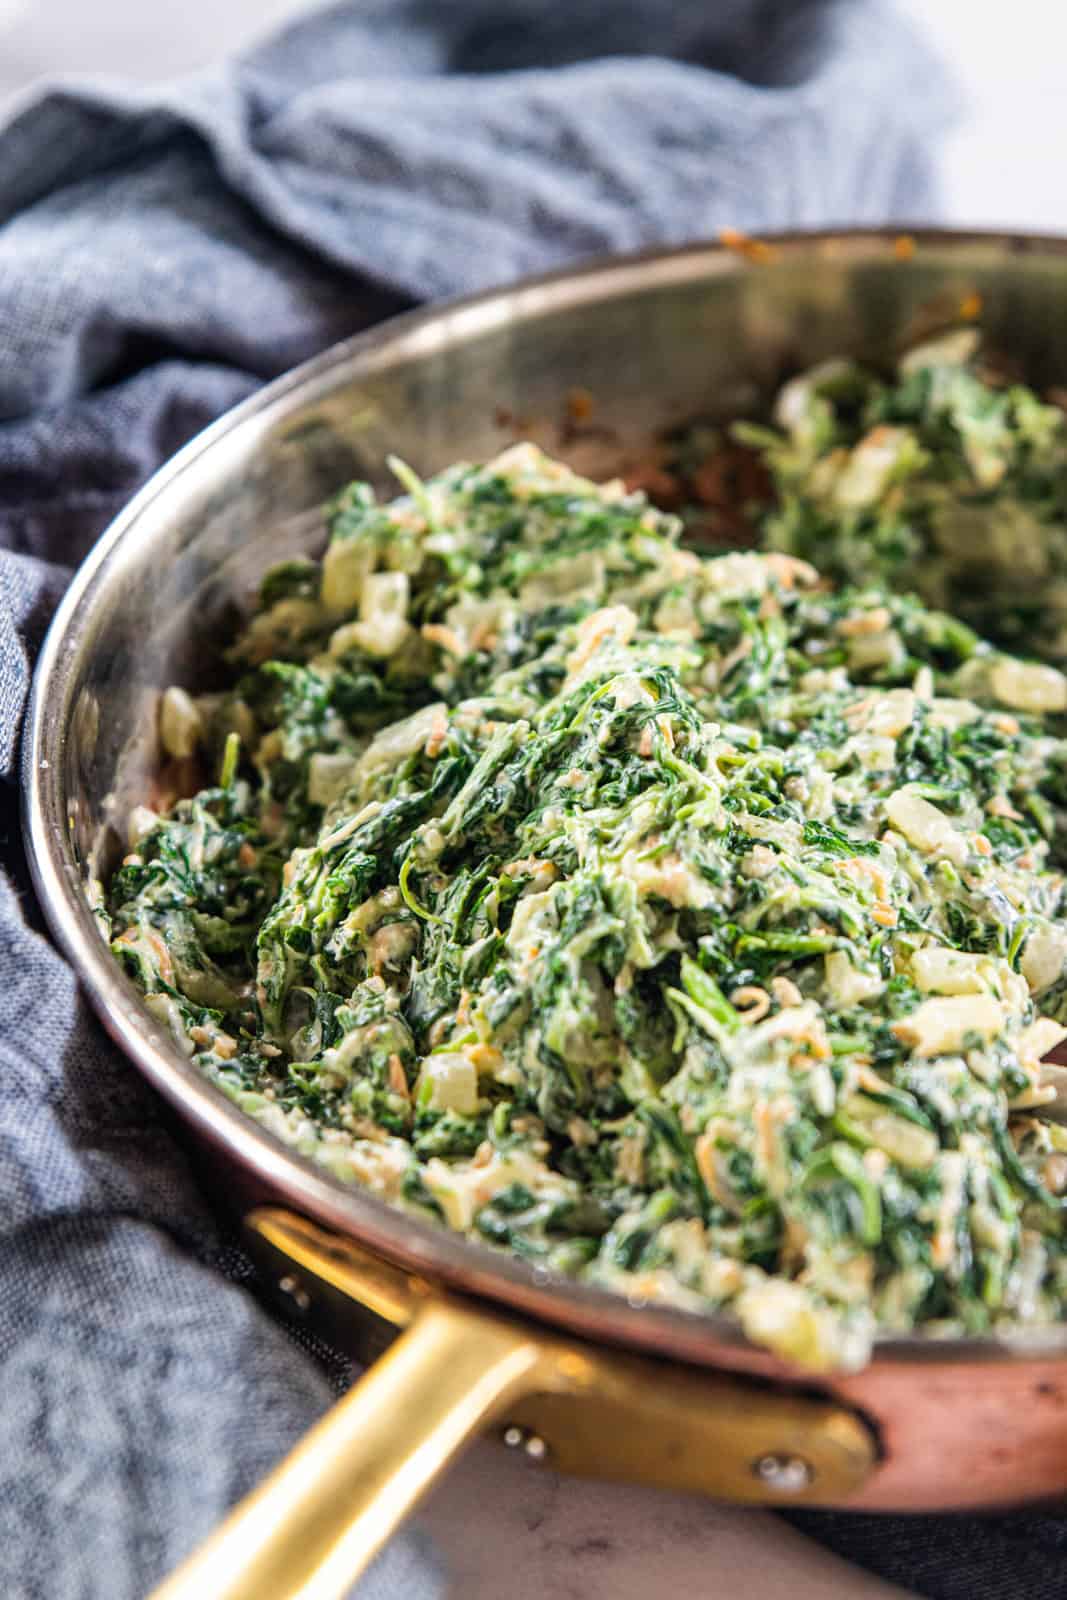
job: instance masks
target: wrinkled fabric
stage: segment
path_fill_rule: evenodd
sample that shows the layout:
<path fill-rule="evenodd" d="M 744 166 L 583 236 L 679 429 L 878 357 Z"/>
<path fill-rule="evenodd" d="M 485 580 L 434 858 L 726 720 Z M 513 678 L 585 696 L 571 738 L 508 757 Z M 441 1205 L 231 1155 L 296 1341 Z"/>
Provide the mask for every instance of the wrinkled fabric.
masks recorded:
<path fill-rule="evenodd" d="M 71 973 L 44 936 L 18 840 L 16 788 L 20 725 L 36 650 L 71 569 L 138 485 L 197 429 L 288 366 L 398 309 L 603 252 L 745 229 L 919 219 L 930 210 L 929 153 L 950 104 L 940 69 L 882 0 L 627 0 L 449 0 L 365 0 L 322 8 L 235 61 L 157 89 L 67 84 L 14 108 L 0 138 L 0 825 L 6 873 L 0 886 L 0 1130 L 4 1203 L 0 1215 L 0 1594 L 15 1600 L 138 1600 L 286 1450 L 328 1403 L 345 1366 L 310 1339 L 298 1344 L 260 1303 L 258 1281 L 202 1195 L 163 1109 L 90 1018 Z M 432 1554 L 412 1531 L 396 1540 L 358 1590 L 362 1600 L 430 1600 L 444 1591 Z M 861 1560 L 891 1538 L 905 1567 L 908 1535 L 839 1518 L 818 1525 Z M 925 1592 L 956 1595 L 935 1572 Z"/>
<path fill-rule="evenodd" d="M 928 205 L 929 148 L 945 114 L 945 83 L 892 10 L 873 0 L 728 0 L 702 7 L 685 0 L 574 0 L 560 8 L 535 0 L 365 0 L 320 11 L 238 61 L 163 89 L 61 88 L 15 115 L 3 133 L 0 168 L 0 525 L 11 549 L 75 560 L 131 491 L 180 439 L 260 381 L 391 311 L 430 297 L 462 293 L 599 252 L 704 237 L 727 225 L 747 230 L 920 216 Z"/>

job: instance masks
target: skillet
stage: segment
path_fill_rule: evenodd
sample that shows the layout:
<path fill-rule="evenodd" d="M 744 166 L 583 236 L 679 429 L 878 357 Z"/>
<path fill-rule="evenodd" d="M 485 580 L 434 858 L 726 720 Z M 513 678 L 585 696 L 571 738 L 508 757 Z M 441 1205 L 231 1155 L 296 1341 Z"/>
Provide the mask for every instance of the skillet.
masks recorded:
<path fill-rule="evenodd" d="M 457 459 L 487 459 L 517 435 L 533 437 L 592 477 L 608 476 L 686 418 L 755 415 L 789 372 L 835 354 L 882 362 L 980 296 L 986 335 L 1040 388 L 1067 374 L 1067 240 L 985 234 L 863 232 L 739 241 L 605 261 L 404 317 L 328 351 L 265 389 L 194 440 L 148 484 L 96 545 L 58 611 L 38 664 L 24 749 L 25 820 L 32 870 L 45 915 L 109 1033 L 182 1117 L 223 1200 L 241 1216 L 254 1249 L 291 1310 L 350 1343 L 369 1314 L 401 1335 L 283 1466 L 157 1594 L 166 1600 L 339 1599 L 462 1443 L 488 1425 L 558 1469 L 642 1481 L 743 1501 L 905 1510 L 1000 1506 L 1067 1492 L 1067 1329 L 986 1339 L 882 1339 L 864 1371 L 818 1381 L 746 1342 L 731 1319 L 642 1304 L 561 1279 L 400 1213 L 314 1168 L 241 1113 L 184 1060 L 110 956 L 86 892 L 117 860 L 129 807 L 152 794 L 159 690 L 171 682 L 208 686 L 237 611 L 271 562 L 323 544 L 322 501 L 353 476 L 384 484 L 394 451 L 425 475 Z"/>

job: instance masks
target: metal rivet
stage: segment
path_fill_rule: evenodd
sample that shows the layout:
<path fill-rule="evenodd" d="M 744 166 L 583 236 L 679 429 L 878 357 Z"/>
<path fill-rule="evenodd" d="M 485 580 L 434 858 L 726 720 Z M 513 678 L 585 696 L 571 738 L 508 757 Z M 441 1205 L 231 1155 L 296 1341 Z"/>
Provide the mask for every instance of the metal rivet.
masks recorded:
<path fill-rule="evenodd" d="M 506 1446 L 513 1449 L 521 1448 L 530 1459 L 537 1462 L 544 1462 L 548 1455 L 548 1448 L 544 1440 L 530 1430 L 517 1425 L 509 1425 L 503 1432 L 503 1441 Z"/>
<path fill-rule="evenodd" d="M 782 1454 L 767 1454 L 757 1459 L 752 1465 L 753 1474 L 770 1489 L 783 1494 L 796 1494 L 807 1488 L 814 1479 L 814 1470 L 806 1460 L 798 1456 Z"/>
<path fill-rule="evenodd" d="M 305 1314 L 311 1307 L 311 1298 L 294 1275 L 286 1275 L 278 1281 L 278 1291 L 289 1300 L 293 1308 L 301 1314 Z"/>

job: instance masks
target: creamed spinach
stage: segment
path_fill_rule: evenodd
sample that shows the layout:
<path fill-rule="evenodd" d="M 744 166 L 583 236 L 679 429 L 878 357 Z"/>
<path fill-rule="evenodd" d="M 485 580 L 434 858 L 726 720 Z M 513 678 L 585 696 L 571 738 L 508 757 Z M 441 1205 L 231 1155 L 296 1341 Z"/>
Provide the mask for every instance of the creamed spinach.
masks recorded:
<path fill-rule="evenodd" d="M 1064 426 L 1023 392 L 992 397 L 967 428 L 949 404 L 919 437 L 916 414 L 975 378 L 957 351 L 931 346 L 890 394 L 847 369 L 803 380 L 778 408 L 789 433 L 759 433 L 783 491 L 769 518 L 771 551 L 704 558 L 679 546 L 680 524 L 619 484 L 593 485 L 524 444 L 485 466 L 455 466 L 424 484 L 398 463 L 405 494 L 387 505 L 356 483 L 332 505 L 323 561 L 293 560 L 266 575 L 255 614 L 232 651 L 232 687 L 200 701 L 169 689 L 160 708 L 163 743 L 181 772 L 198 761 L 219 783 L 131 819 L 129 853 L 106 892 L 114 950 L 190 1057 L 252 1117 L 341 1178 L 537 1264 L 643 1298 L 733 1311 L 754 1340 L 812 1368 L 861 1364 L 878 1330 L 982 1331 L 1060 1320 L 1067 1288 L 1063 1222 L 1067 1137 L 1042 1117 L 1041 1059 L 1067 1032 L 1067 945 L 1062 868 L 1067 831 L 1067 678 L 985 644 L 968 625 L 894 589 L 895 562 L 916 552 L 915 495 L 939 523 L 965 514 L 933 460 L 952 456 L 971 524 L 991 517 L 1011 473 L 1027 493 Z M 1047 497 L 1024 502 L 1029 540 L 1043 527 Z M 808 562 L 823 553 L 845 587 L 831 587 Z"/>

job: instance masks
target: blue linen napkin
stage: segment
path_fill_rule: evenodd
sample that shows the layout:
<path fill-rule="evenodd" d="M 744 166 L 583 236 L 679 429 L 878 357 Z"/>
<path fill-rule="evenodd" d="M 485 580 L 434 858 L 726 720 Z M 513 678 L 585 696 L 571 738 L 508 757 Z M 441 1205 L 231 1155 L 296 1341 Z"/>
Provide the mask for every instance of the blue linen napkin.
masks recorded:
<path fill-rule="evenodd" d="M 320 1348 L 300 1348 L 258 1302 L 255 1276 L 212 1216 L 154 1098 L 90 1019 L 71 972 L 42 935 L 18 843 L 15 789 L 20 726 L 34 655 L 71 568 L 144 477 L 208 420 L 299 359 L 397 309 L 604 251 L 706 236 L 727 224 L 747 230 L 919 217 L 930 207 L 928 151 L 946 116 L 942 71 L 883 0 L 626 0 L 450 0 L 364 0 L 321 8 L 236 61 L 158 89 L 62 85 L 12 111 L 0 138 L 0 827 L 7 871 L 0 881 L 0 1239 L 0 1594 L 15 1600 L 137 1600 L 253 1485 L 325 1407 L 344 1367 Z M 358 1591 L 363 1600 L 433 1600 L 444 1584 L 431 1554 L 410 1531 L 394 1543 Z M 850 1552 L 876 1566 L 885 1523 Z M 820 1530 L 845 1543 L 861 1524 L 832 1518 Z M 966 1592 L 931 1583 L 931 1597 Z"/>

